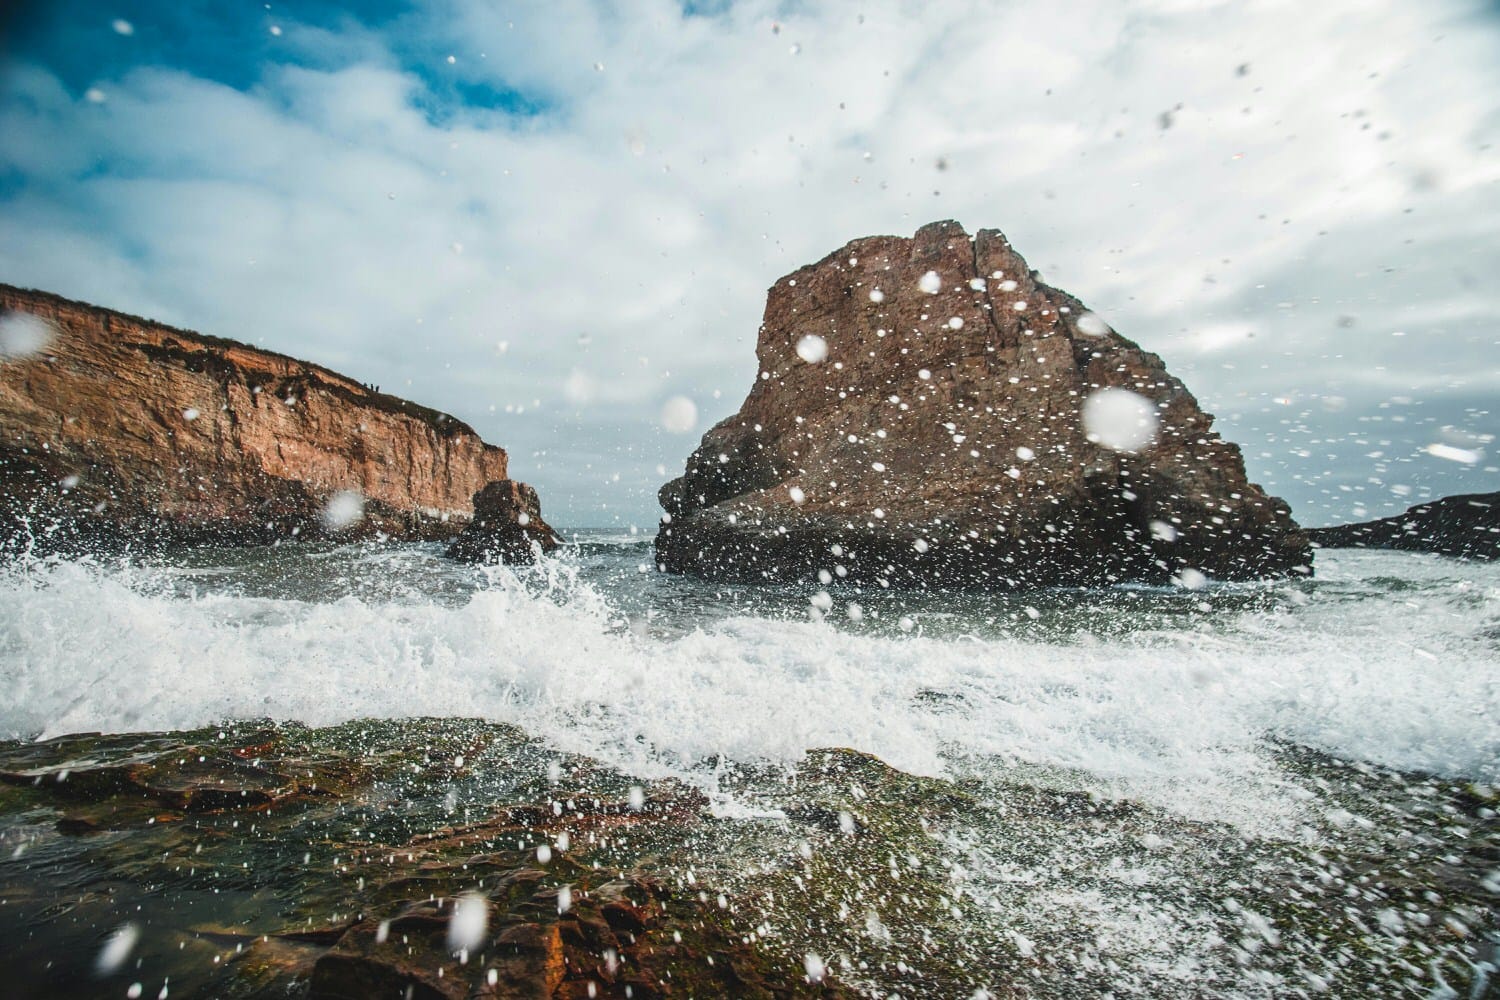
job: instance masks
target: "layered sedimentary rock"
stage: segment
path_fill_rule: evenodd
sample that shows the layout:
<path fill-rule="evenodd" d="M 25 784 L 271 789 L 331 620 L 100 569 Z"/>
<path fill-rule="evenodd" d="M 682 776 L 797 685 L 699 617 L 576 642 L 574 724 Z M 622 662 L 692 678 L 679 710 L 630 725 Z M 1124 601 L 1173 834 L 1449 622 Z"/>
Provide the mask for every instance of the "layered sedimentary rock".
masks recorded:
<path fill-rule="evenodd" d="M 510 479 L 491 483 L 473 496 L 473 516 L 468 525 L 446 550 L 447 557 L 467 562 L 529 564 L 534 562 L 538 553 L 550 553 L 560 545 L 557 534 L 542 518 L 539 498 L 534 488 Z"/>
<path fill-rule="evenodd" d="M 1500 491 L 1482 494 L 1458 495 L 1414 506 L 1401 515 L 1365 522 L 1308 530 L 1312 540 L 1321 547 L 1366 547 L 1428 552 L 1473 559 L 1500 560 Z"/>
<path fill-rule="evenodd" d="M 926 225 L 912 238 L 862 238 L 771 287 L 757 346 L 759 376 L 739 412 L 709 430 L 681 476 L 659 492 L 666 515 L 656 543 L 663 568 L 719 578 L 804 578 L 821 571 L 855 581 L 894 585 L 942 583 L 1000 588 L 1168 580 L 1176 574 L 1234 580 L 1310 571 L 1310 545 L 1283 502 L 1248 481 L 1239 449 L 1212 431 L 1212 418 L 1157 357 L 1111 330 L 1069 295 L 1044 284 L 997 230 L 982 230 L 972 238 L 955 222 Z M 1085 427 L 1084 405 L 1106 388 L 1110 393 Z M 1131 445 L 1141 419 L 1158 425 L 1148 441 Z"/>
<path fill-rule="evenodd" d="M 220 338 L 205 336 L 51 295 L 0 285 L 0 313 L 12 327 L 24 322 L 36 335 L 25 353 L 0 353 L 0 500 L 11 530 L 56 532 L 55 521 L 63 514 L 61 534 L 225 541 L 260 541 L 331 531 L 348 534 L 380 532 L 398 538 L 451 537 L 470 520 L 470 497 L 490 481 L 508 479 L 507 455 L 451 416 L 382 393 L 322 367 Z M 329 507 L 329 499 L 347 491 L 348 496 Z"/>

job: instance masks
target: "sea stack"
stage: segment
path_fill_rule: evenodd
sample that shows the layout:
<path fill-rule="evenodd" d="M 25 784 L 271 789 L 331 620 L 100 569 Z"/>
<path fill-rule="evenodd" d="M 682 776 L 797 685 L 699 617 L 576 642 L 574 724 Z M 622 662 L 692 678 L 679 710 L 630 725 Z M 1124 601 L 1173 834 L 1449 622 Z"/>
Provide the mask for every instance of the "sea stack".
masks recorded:
<path fill-rule="evenodd" d="M 557 534 L 542 518 L 539 498 L 535 489 L 527 484 L 504 480 L 491 483 L 473 496 L 473 516 L 468 525 L 446 550 L 447 557 L 464 562 L 526 564 L 535 563 L 537 555 L 554 552 L 560 544 Z"/>
<path fill-rule="evenodd" d="M 453 537 L 471 520 L 471 497 L 492 481 L 509 481 L 507 454 L 447 414 L 386 394 L 315 364 L 44 293 L 0 285 L 0 317 L 13 343 L 0 352 L 0 541 L 48 549 L 168 543 L 261 543 L 307 537 L 429 539 Z"/>
<path fill-rule="evenodd" d="M 1158 358 L 1115 332 L 1068 294 L 1043 284 L 998 230 L 980 230 L 973 238 L 952 221 L 924 225 L 912 239 L 884 236 L 861 239 L 773 284 L 757 343 L 758 376 L 739 412 L 710 429 L 678 478 L 659 491 L 665 515 L 655 546 L 664 570 L 725 579 L 807 579 L 823 570 L 852 582 L 892 586 L 935 585 L 996 589 L 1116 583 L 1252 579 L 1311 572 L 1311 546 L 1284 503 L 1247 480 L 1240 450 L 1211 430 L 1212 419 Z"/>

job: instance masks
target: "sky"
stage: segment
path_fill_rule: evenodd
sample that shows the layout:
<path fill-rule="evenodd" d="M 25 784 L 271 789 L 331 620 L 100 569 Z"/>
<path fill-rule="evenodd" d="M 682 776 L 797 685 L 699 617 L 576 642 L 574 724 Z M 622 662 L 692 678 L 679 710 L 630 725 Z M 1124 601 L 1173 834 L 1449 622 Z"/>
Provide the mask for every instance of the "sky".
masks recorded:
<path fill-rule="evenodd" d="M 1467 1 L 959 0 L 840 2 L 585 0 L 304 3 L 52 1 L 6 6 L 0 63 L 0 278 L 305 358 L 458 416 L 510 452 L 512 476 L 538 486 L 547 518 L 561 527 L 655 527 L 657 487 L 680 471 L 704 429 L 736 410 L 755 377 L 754 341 L 771 282 L 863 235 L 908 234 L 934 219 L 1002 230 L 1047 282 L 1075 294 L 1123 334 L 1161 355 L 1244 451 L 1248 472 L 1311 526 L 1389 515 L 1427 497 L 1500 488 L 1500 3 Z M 694 401 L 698 418 L 686 431 L 662 409 L 679 396 Z"/>

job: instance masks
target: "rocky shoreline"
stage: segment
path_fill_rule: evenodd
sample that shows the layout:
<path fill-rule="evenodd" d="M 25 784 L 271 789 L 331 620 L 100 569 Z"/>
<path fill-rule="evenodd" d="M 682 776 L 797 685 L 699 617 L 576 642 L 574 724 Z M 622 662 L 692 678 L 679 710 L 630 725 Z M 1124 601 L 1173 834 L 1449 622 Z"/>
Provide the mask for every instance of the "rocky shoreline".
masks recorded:
<path fill-rule="evenodd" d="M 1060 995 L 1295 995 L 1298 990 L 1350 998 L 1438 977 L 1466 989 L 1495 918 L 1486 887 L 1500 842 L 1493 789 L 1351 764 L 1289 746 L 1278 765 L 1309 810 L 1299 840 L 1267 839 L 1049 785 L 1021 772 L 948 780 L 913 777 L 848 749 L 815 751 L 794 767 L 719 766 L 712 792 L 672 779 L 644 783 L 590 758 L 558 752 L 510 727 L 461 719 L 412 719 L 309 729 L 293 724 L 241 723 L 190 732 L 76 736 L 0 745 L 0 973 L 23 996 L 174 996 L 360 998 L 369 996 L 591 998 L 868 996 L 1018 998 Z M 1127 928 L 1166 920 L 1195 940 L 1192 976 L 1163 975 L 1150 945 Z M 973 872 L 1011 873 L 989 889 Z"/>
<path fill-rule="evenodd" d="M 884 586 L 958 586 L 1002 589 L 1203 579 L 1242 580 L 1311 572 L 1312 549 L 1286 504 L 1248 481 L 1239 449 L 1212 431 L 1212 419 L 1158 358 L 1116 333 L 1074 298 L 1043 283 L 997 230 L 981 230 L 971 237 L 954 221 L 924 225 L 913 238 L 862 238 L 774 283 L 757 343 L 760 374 L 739 412 L 709 430 L 680 477 L 659 492 L 666 514 L 657 538 L 657 563 L 668 571 L 739 580 L 838 578 Z"/>
<path fill-rule="evenodd" d="M 1500 492 L 1456 495 L 1417 505 L 1398 516 L 1357 523 L 1312 529 L 1308 533 L 1313 542 L 1322 547 L 1380 548 L 1434 553 L 1462 558 L 1489 560 L 1500 559 Z"/>

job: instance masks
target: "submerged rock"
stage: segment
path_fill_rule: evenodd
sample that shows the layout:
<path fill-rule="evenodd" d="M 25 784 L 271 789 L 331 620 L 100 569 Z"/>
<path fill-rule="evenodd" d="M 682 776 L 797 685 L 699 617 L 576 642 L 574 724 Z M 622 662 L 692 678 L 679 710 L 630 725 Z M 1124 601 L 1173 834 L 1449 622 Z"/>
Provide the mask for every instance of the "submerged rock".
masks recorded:
<path fill-rule="evenodd" d="M 31 334 L 0 343 L 0 536 L 41 548 L 88 548 L 106 544 L 174 542 L 261 543 L 292 538 L 385 536 L 405 539 L 453 537 L 470 519 L 469 498 L 486 483 L 508 478 L 507 455 L 454 417 L 390 395 L 314 364 L 40 292 L 0 285 L 0 322 Z"/>
<path fill-rule="evenodd" d="M 705 763 L 697 775 L 711 792 L 673 778 L 645 783 L 591 759 L 561 752 L 512 728 L 471 719 L 364 721 L 323 729 L 249 722 L 195 731 L 0 742 L 0 974 L 12 995 L 34 997 L 194 997 L 532 997 L 554 999 L 695 997 L 1127 997 L 1428 995 L 1439 976 L 1463 996 L 1483 994 L 1495 934 L 1496 792 L 1489 786 L 1401 773 L 1286 746 L 1267 759 L 1296 814 L 1284 837 L 1206 822 L 1072 788 L 1064 771 L 973 761 L 961 780 L 913 776 L 849 749 L 813 750 L 797 763 Z"/>
<path fill-rule="evenodd" d="M 1414 506 L 1401 515 L 1359 523 L 1312 529 L 1307 532 L 1314 543 L 1322 547 L 1366 547 L 1437 553 L 1456 557 L 1489 560 L 1500 559 L 1500 491 L 1482 494 L 1457 495 Z"/>
<path fill-rule="evenodd" d="M 1285 503 L 1248 481 L 1239 449 L 1211 430 L 1212 419 L 1159 359 L 1113 331 L 1071 296 L 1043 284 L 997 230 L 982 230 L 971 239 L 956 222 L 922 227 L 913 238 L 864 238 L 778 281 L 770 290 L 757 348 L 760 374 L 739 412 L 710 429 L 678 478 L 659 492 L 667 514 L 657 538 L 657 560 L 666 570 L 718 578 L 797 579 L 823 572 L 861 583 L 945 584 L 1003 588 L 1211 578 L 1237 580 L 1311 571 L 1311 549 Z"/>
<path fill-rule="evenodd" d="M 533 563 L 538 552 L 545 554 L 554 551 L 559 545 L 558 536 L 542 518 L 538 495 L 532 486 L 506 479 L 490 483 L 473 496 L 473 520 L 446 550 L 447 557 L 466 562 L 494 562 L 525 564 Z"/>
<path fill-rule="evenodd" d="M 595 760 L 562 752 L 507 726 L 460 719 L 400 719 L 309 729 L 293 724 L 239 723 L 190 732 L 75 736 L 0 744 L 0 969 L 9 995 L 32 997 L 425 997 L 648 998 L 1021 997 L 1428 996 L 1444 980 L 1461 996 L 1482 996 L 1499 927 L 1493 906 L 1500 835 L 1494 788 L 1347 762 L 1292 746 L 1266 758 L 1291 814 L 1264 834 L 1088 792 L 1059 769 L 973 760 L 961 779 L 914 776 L 852 749 L 814 750 L 798 762 L 703 762 L 695 786 L 673 778 L 644 783 Z"/>

